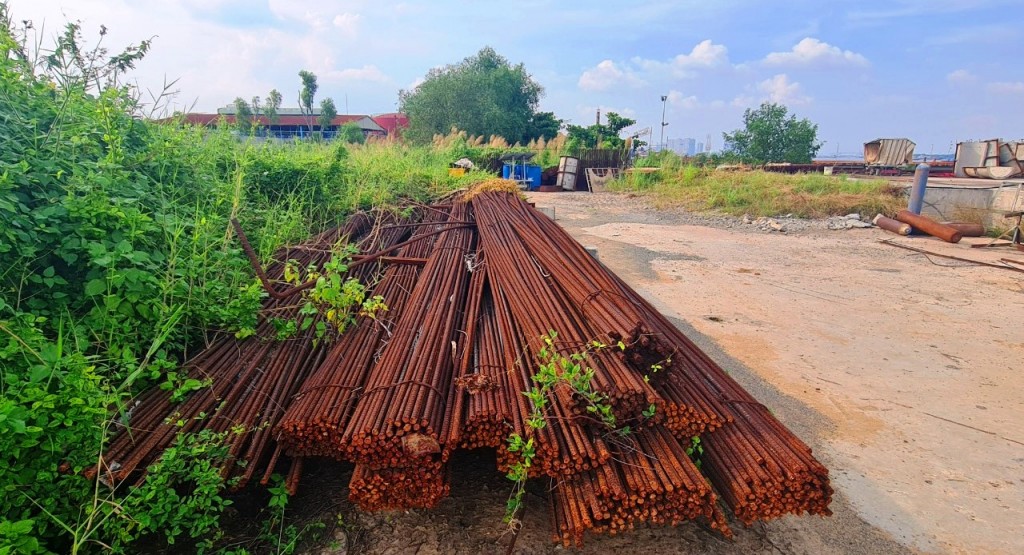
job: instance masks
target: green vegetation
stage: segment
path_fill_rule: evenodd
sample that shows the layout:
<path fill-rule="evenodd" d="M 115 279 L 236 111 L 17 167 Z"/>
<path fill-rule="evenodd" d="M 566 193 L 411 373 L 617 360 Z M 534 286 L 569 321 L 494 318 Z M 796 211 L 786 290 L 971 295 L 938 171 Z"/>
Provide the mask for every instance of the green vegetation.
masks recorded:
<path fill-rule="evenodd" d="M 422 83 L 412 90 L 404 90 L 399 93 L 400 110 L 409 116 L 410 126 L 404 133 L 405 137 L 419 144 L 427 143 L 436 135 L 446 135 L 455 128 L 471 135 L 499 136 L 514 142 L 525 143 L 538 138 L 551 139 L 557 133 L 560 123 L 551 112 L 536 112 L 543 88 L 534 81 L 522 64 L 513 66 L 490 47 L 486 47 L 458 64 L 430 70 Z"/>
<path fill-rule="evenodd" d="M 843 176 L 826 176 L 818 174 L 785 174 L 760 171 L 724 171 L 690 164 L 676 156 L 661 155 L 657 161 L 657 170 L 652 173 L 634 172 L 613 183 L 610 188 L 615 191 L 640 193 L 651 197 L 655 204 L 664 207 L 683 207 L 693 211 L 715 210 L 734 215 L 748 214 L 755 217 L 791 214 L 802 217 L 821 217 L 857 212 L 868 214 L 895 212 L 903 202 L 899 192 L 883 180 L 854 179 Z"/>
<path fill-rule="evenodd" d="M 541 338 L 543 345 L 537 352 L 538 371 L 531 377 L 534 384 L 530 390 L 521 393 L 530 401 L 531 413 L 527 421 L 526 438 L 514 432 L 507 440 L 509 453 L 519 453 L 519 460 L 511 465 L 505 476 L 515 484 L 507 502 L 504 522 L 514 530 L 520 525 L 517 516 L 522 506 L 526 483 L 536 455 L 535 431 L 542 429 L 547 425 L 546 417 L 550 393 L 555 386 L 561 384 L 568 386 L 574 397 L 582 402 L 589 417 L 600 429 L 626 437 L 633 431 L 630 425 L 620 426 L 606 393 L 598 391 L 592 385 L 595 370 L 586 364 L 588 354 L 610 347 L 599 341 L 591 341 L 585 350 L 567 356 L 559 352 L 555 342 L 559 334 L 553 330 Z M 655 416 L 656 406 L 652 404 L 643 413 L 644 419 Z M 616 347 L 624 351 L 627 346 L 620 341 Z"/>
<path fill-rule="evenodd" d="M 356 122 L 349 122 L 344 124 L 338 129 L 337 138 L 347 143 L 365 144 L 366 138 L 362 131 L 361 127 Z"/>
<path fill-rule="evenodd" d="M 487 148 L 456 140 L 425 148 L 394 144 L 258 143 L 238 140 L 231 131 L 153 124 L 138 116 L 155 108 L 141 105 L 134 90 L 119 80 L 148 49 L 148 43 L 115 54 L 86 45 L 77 23 L 68 25 L 51 50 L 36 52 L 0 2 L 0 224 L 0 492 L 0 553 L 72 552 L 131 551 L 138 538 L 159 537 L 162 543 L 179 539 L 198 549 L 216 538 L 220 511 L 227 503 L 217 468 L 222 458 L 217 437 L 183 437 L 149 473 L 143 486 L 111 490 L 99 480 L 87 480 L 81 472 L 96 465 L 105 443 L 130 414 L 130 399 L 146 387 L 161 386 L 181 398 L 207 384 L 183 378 L 179 365 L 217 330 L 243 334 L 252 329 L 263 294 L 231 232 L 229 218 L 239 217 L 264 261 L 279 245 L 300 240 L 337 223 L 354 210 L 406 199 L 425 200 L 489 175 L 448 176 L 447 164 L 462 156 L 482 157 Z M 309 300 L 329 310 L 351 305 L 370 311 L 384 309 L 382 303 L 328 276 Z M 346 313 L 338 313 L 336 325 L 345 323 Z M 268 100 L 264 114 L 280 102 Z"/>
<path fill-rule="evenodd" d="M 0 553 L 134 552 L 140 540 L 185 544 L 193 552 L 213 547 L 220 533 L 219 517 L 230 502 L 218 469 L 224 460 L 223 438 L 212 434 L 183 435 L 149 472 L 143 485 L 112 490 L 101 479 L 85 479 L 83 471 L 98 464 L 106 442 L 131 416 L 132 399 L 145 388 L 162 387 L 178 402 L 210 383 L 185 377 L 180 363 L 208 343 L 211 333 L 252 334 L 264 293 L 232 234 L 229 219 L 238 217 L 264 262 L 278 248 L 337 224 L 353 211 L 407 200 L 422 201 L 492 176 L 482 171 L 452 178 L 447 165 L 464 156 L 483 166 L 510 147 L 503 139 L 422 131 L 423 145 L 362 140 L 362 134 L 333 142 L 256 142 L 223 127 L 212 130 L 147 121 L 160 107 L 143 105 L 123 77 L 150 49 L 147 41 L 112 55 L 99 46 L 88 47 L 77 24 L 68 24 L 51 49 L 37 52 L 0 4 L 0 289 Z M 756 174 L 716 174 L 661 156 L 659 175 L 630 177 L 616 186 L 654 195 L 659 202 L 756 214 L 867 211 L 869 202 L 885 202 L 885 191 L 871 182 Z M 549 138 L 559 124 L 552 114 L 534 112 L 540 90 L 523 70 L 486 49 L 463 64 L 430 74 L 444 82 L 475 64 L 496 72 L 502 86 L 528 85 L 511 99 L 522 104 L 514 122 L 479 107 L 465 112 L 488 133 L 504 132 L 515 140 L 530 139 L 540 164 L 550 168 L 565 149 L 565 137 Z M 530 398 L 543 411 L 546 391 L 557 382 L 569 384 L 598 426 L 625 434 L 601 393 L 592 390 L 582 354 L 565 357 L 548 350 Z M 304 299 L 340 330 L 357 309 L 369 314 L 386 309 L 387 300 L 368 296 L 358 285 L 339 280 L 346 260 L 341 250 Z M 271 509 L 264 540 L 281 552 L 293 551 L 302 532 L 284 522 L 286 495 L 279 480 L 271 490 Z M 513 520 L 535 452 L 530 434 L 509 444 L 523 461 L 510 475 L 519 486 L 509 510 Z M 273 90 L 264 101 L 237 99 L 241 120 L 252 126 L 260 114 L 275 122 L 282 96 Z M 304 71 L 301 105 L 308 116 L 316 94 L 316 76 Z M 283 337 L 307 323 L 280 322 Z M 296 283 L 310 278 L 307 269 L 291 268 Z M 410 107 L 425 98 L 405 96 Z M 543 426 L 542 411 L 530 425 Z"/>
<path fill-rule="evenodd" d="M 320 113 L 316 119 L 322 131 L 328 129 L 337 115 L 337 110 L 333 100 L 329 97 L 322 100 L 320 104 Z"/>
<path fill-rule="evenodd" d="M 822 145 L 817 140 L 817 126 L 806 119 L 797 120 L 795 115 L 789 115 L 786 106 L 765 102 L 756 110 L 747 109 L 744 113 L 744 129 L 736 130 L 732 133 L 723 133 L 723 137 L 731 152 L 744 162 L 759 164 L 774 162 L 810 163 Z"/>
<path fill-rule="evenodd" d="M 568 124 L 567 129 L 568 140 L 567 148 L 571 151 L 583 148 L 595 148 L 618 149 L 624 148 L 627 141 L 619 136 L 622 130 L 636 123 L 635 120 L 623 117 L 614 112 L 609 112 L 606 116 L 606 124 L 596 123 L 587 127 Z"/>

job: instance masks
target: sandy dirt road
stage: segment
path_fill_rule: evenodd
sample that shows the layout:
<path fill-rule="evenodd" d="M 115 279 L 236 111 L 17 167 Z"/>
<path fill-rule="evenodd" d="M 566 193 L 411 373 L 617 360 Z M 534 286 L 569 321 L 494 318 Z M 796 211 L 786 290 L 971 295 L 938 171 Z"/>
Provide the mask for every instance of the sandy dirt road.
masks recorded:
<path fill-rule="evenodd" d="M 879 243 L 880 238 L 951 254 L 989 260 L 1024 256 L 946 244 L 930 238 L 897 238 L 877 229 L 834 231 L 811 229 L 794 233 L 760 232 L 735 220 L 711 221 L 679 213 L 653 211 L 640 200 L 618 194 L 530 194 L 537 207 L 554 208 L 556 220 L 584 245 L 597 247 L 602 261 L 666 313 L 689 324 L 754 375 L 736 377 L 809 443 L 831 470 L 840 512 L 848 503 L 857 517 L 913 551 L 960 553 L 1024 553 L 1024 274 L 918 255 Z"/>

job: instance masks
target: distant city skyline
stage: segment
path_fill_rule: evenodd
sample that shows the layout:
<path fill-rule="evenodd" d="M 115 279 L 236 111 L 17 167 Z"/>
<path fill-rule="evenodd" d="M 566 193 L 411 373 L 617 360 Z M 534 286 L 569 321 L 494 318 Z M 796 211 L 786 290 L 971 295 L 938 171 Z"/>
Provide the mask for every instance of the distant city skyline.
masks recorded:
<path fill-rule="evenodd" d="M 665 109 L 666 137 L 692 137 L 720 149 L 723 134 L 741 127 L 743 111 L 767 101 L 785 104 L 792 113 L 818 124 L 823 154 L 859 152 L 864 142 L 881 137 L 906 137 L 917 143 L 919 152 L 951 153 L 957 141 L 994 138 L 1017 139 L 1024 136 L 1024 63 L 1017 52 L 1024 30 L 1024 17 L 1018 0 L 894 0 L 877 6 L 851 0 L 772 2 L 725 0 L 718 2 L 675 1 L 595 2 L 580 4 L 533 0 L 510 7 L 458 1 L 375 3 L 358 0 L 142 0 L 130 3 L 105 0 L 10 0 L 14 21 L 31 20 L 47 39 L 60 31 L 67 19 L 82 20 L 84 36 L 93 40 L 102 24 L 109 30 L 103 44 L 113 52 L 128 44 L 153 37 L 152 50 L 130 75 L 143 89 L 158 92 L 164 82 L 178 79 L 176 107 L 213 111 L 240 96 L 247 99 L 278 88 L 287 107 L 297 105 L 298 70 L 311 70 L 319 76 L 318 98 L 333 97 L 341 112 L 369 114 L 392 112 L 398 108 L 398 90 L 414 88 L 431 68 L 456 63 L 489 44 L 513 63 L 521 63 L 547 91 L 539 107 L 575 124 L 590 124 L 598 108 L 638 120 L 630 131 L 659 127 Z"/>

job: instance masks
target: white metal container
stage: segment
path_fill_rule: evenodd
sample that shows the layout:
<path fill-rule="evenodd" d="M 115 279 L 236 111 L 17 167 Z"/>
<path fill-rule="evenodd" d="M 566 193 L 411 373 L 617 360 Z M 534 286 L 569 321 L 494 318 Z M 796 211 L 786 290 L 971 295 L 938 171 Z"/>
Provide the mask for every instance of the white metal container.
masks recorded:
<path fill-rule="evenodd" d="M 564 190 L 571 191 L 575 190 L 576 186 L 579 164 L 579 159 L 574 157 L 560 156 L 556 185 L 561 187 Z"/>

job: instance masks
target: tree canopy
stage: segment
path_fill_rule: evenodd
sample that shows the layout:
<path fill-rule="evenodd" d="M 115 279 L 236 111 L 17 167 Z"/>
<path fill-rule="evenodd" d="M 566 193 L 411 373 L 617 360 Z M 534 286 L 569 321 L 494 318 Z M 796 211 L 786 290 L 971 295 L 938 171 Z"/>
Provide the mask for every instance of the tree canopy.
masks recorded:
<path fill-rule="evenodd" d="M 788 114 L 787 108 L 783 105 L 765 102 L 756 110 L 748 109 L 743 113 L 744 128 L 722 134 L 729 151 L 745 162 L 754 163 L 784 162 L 797 163 L 810 163 L 822 145 L 817 139 L 817 125 L 805 118 L 798 120 L 795 115 Z"/>
<path fill-rule="evenodd" d="M 322 100 L 320 104 L 320 113 L 317 119 L 318 124 L 322 133 L 330 127 L 332 122 L 337 115 L 337 110 L 334 102 L 332 98 L 328 97 Z"/>
<path fill-rule="evenodd" d="M 280 92 L 273 88 L 268 95 L 263 110 L 263 114 L 267 117 L 270 124 L 275 126 L 279 121 L 278 113 L 282 103 L 282 96 Z"/>
<path fill-rule="evenodd" d="M 598 123 L 588 126 L 568 125 L 567 130 L 569 139 L 567 145 L 570 149 L 583 148 L 624 148 L 625 140 L 618 135 L 625 128 L 635 124 L 635 120 L 621 116 L 614 112 L 607 112 L 605 124 Z"/>
<path fill-rule="evenodd" d="M 472 135 L 498 135 L 511 142 L 520 141 L 524 142 L 540 137 L 553 138 L 562 123 L 549 112 L 536 112 L 543 89 L 527 72 L 523 64 L 511 65 L 508 60 L 489 47 L 484 47 L 475 55 L 465 59 L 460 63 L 430 70 L 422 83 L 413 89 L 399 91 L 400 109 L 409 116 L 410 125 L 403 135 L 414 142 L 427 142 L 436 134 L 447 134 L 453 127 Z"/>
<path fill-rule="evenodd" d="M 254 112 L 248 103 L 241 97 L 237 97 L 234 101 L 236 125 L 239 130 L 242 134 L 248 134 L 252 131 L 253 127 Z"/>
<path fill-rule="evenodd" d="M 302 84 L 299 95 L 299 108 L 307 118 L 310 134 L 313 130 L 313 119 L 312 114 L 315 96 L 318 89 L 317 76 L 311 72 L 306 70 L 300 70 L 299 75 Z"/>

